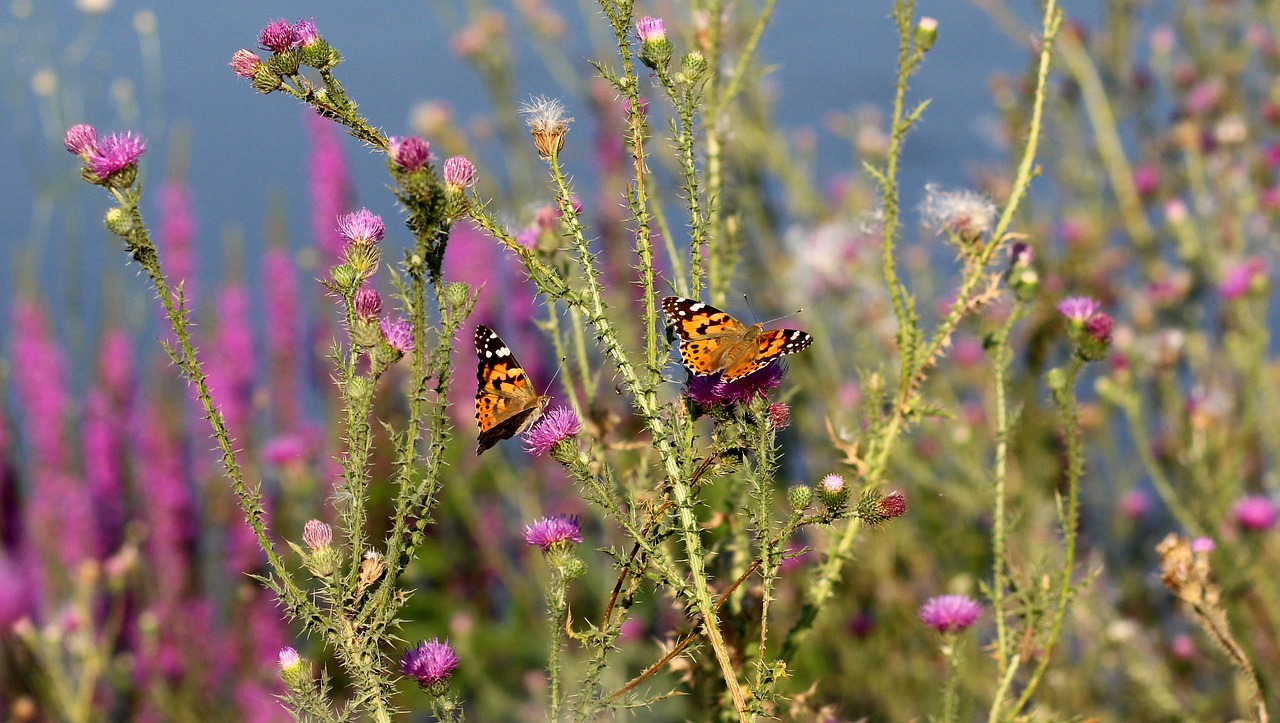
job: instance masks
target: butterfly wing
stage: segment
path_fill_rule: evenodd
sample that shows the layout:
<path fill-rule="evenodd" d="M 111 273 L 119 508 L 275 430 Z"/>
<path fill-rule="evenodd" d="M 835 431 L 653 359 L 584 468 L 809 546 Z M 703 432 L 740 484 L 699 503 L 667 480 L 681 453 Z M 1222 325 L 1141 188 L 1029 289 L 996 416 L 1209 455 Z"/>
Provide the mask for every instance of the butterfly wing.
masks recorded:
<path fill-rule="evenodd" d="M 733 350 L 745 342 L 748 331 L 747 327 L 728 313 L 696 300 L 675 296 L 662 299 L 662 309 L 671 321 L 677 335 L 681 339 L 680 349 L 682 361 L 687 368 L 696 375 L 708 375 L 724 370 L 724 359 L 736 357 Z"/>
<path fill-rule="evenodd" d="M 756 338 L 754 354 L 745 356 L 743 360 L 723 370 L 722 379 L 727 382 L 740 378 L 757 371 L 782 356 L 799 352 L 809 347 L 813 341 L 813 337 L 804 331 L 789 329 L 765 331 Z"/>
<path fill-rule="evenodd" d="M 477 454 L 480 454 L 500 441 L 520 433 L 540 416 L 547 400 L 537 395 L 528 378 L 511 351 L 495 332 L 482 325 L 477 328 L 475 342 L 478 360 L 478 383 L 475 414 L 480 433 Z"/>

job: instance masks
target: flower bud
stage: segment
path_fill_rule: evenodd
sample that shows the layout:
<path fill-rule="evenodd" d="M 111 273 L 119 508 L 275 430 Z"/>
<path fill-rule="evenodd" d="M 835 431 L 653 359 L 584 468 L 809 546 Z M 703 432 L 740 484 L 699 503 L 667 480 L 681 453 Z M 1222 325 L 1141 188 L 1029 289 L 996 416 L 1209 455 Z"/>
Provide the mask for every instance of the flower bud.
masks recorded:
<path fill-rule="evenodd" d="M 641 42 L 640 57 L 642 62 L 648 67 L 654 70 L 661 70 L 666 68 L 670 61 L 672 54 L 672 44 L 667 38 L 665 31 L 665 22 L 660 18 L 644 16 L 636 24 L 637 36 Z"/>
<path fill-rule="evenodd" d="M 359 278 L 355 270 L 348 264 L 343 263 L 335 266 L 331 269 L 330 274 L 332 280 L 335 286 L 340 290 L 347 290 L 355 287 L 358 283 Z"/>
<path fill-rule="evenodd" d="M 462 282 L 449 282 L 445 288 L 445 300 L 452 314 L 456 316 L 462 316 L 470 312 L 474 300 L 470 286 Z"/>
<path fill-rule="evenodd" d="M 849 490 L 843 478 L 836 474 L 829 474 L 818 484 L 817 496 L 831 514 L 838 515 L 842 513 L 849 497 Z"/>
<path fill-rule="evenodd" d="M 104 220 L 105 225 L 111 233 L 123 238 L 127 238 L 133 233 L 136 228 L 132 214 L 127 213 L 123 208 L 117 207 L 113 207 L 107 211 Z"/>
<path fill-rule="evenodd" d="M 688 83 L 695 83 L 707 71 L 708 63 L 704 55 L 698 51 L 692 51 L 683 58 L 682 62 L 681 71 L 685 76 Z"/>
<path fill-rule="evenodd" d="M 251 79 L 251 84 L 255 90 L 262 94 L 269 94 L 280 89 L 283 85 L 283 80 L 280 74 L 268 63 L 260 63 Z"/>
<path fill-rule="evenodd" d="M 929 51 L 936 41 L 937 35 L 938 24 L 937 20 L 931 17 L 923 17 L 919 22 L 915 30 L 914 38 L 917 49 L 923 52 Z"/>
<path fill-rule="evenodd" d="M 814 496 L 814 492 L 812 488 L 806 485 L 794 485 L 788 489 L 788 497 L 792 510 L 796 512 L 803 512 L 812 502 Z"/>

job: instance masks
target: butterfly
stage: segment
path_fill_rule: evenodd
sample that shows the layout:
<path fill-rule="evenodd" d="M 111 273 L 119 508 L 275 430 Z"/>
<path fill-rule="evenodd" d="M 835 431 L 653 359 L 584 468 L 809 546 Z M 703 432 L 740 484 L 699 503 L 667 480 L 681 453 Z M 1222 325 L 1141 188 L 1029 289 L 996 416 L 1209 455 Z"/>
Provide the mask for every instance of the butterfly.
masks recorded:
<path fill-rule="evenodd" d="M 478 360 L 478 386 L 475 403 L 475 413 L 480 432 L 478 440 L 477 456 L 498 442 L 524 432 L 541 416 L 550 399 L 550 396 L 539 396 L 509 348 L 493 330 L 481 325 L 476 329 L 475 344 Z"/>
<path fill-rule="evenodd" d="M 672 296 L 662 299 L 662 309 L 672 322 L 680 341 L 680 353 L 684 364 L 694 375 L 708 375 L 720 373 L 722 381 L 730 381 L 743 377 L 764 367 L 781 356 L 799 352 L 812 345 L 813 337 L 804 331 L 789 329 L 765 331 L 760 323 L 748 326 L 725 312 L 693 299 Z"/>

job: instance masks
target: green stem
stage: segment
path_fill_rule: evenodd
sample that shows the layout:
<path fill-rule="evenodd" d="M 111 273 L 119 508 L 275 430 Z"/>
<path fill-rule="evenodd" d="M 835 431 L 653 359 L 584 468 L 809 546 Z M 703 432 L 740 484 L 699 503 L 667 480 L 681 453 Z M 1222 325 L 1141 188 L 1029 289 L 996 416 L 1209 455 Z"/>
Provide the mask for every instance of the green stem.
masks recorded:
<path fill-rule="evenodd" d="M 1010 421 L 1007 405 L 1007 383 L 1009 362 L 1009 338 L 1013 328 L 1025 311 L 1026 304 L 1019 300 L 1013 308 L 1008 319 L 996 337 L 993 351 L 995 379 L 997 442 L 994 479 L 993 566 L 992 602 L 996 621 L 997 633 L 996 657 L 998 674 L 1003 676 L 1008 666 L 1010 647 L 1005 605 L 1008 582 L 1006 489 L 1009 428 Z"/>

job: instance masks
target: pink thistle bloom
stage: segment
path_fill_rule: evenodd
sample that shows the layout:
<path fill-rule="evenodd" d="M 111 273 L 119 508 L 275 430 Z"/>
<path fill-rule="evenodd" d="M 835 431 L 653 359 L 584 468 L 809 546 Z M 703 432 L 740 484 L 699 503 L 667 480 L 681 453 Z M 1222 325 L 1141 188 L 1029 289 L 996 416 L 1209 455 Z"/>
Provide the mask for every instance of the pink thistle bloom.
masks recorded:
<path fill-rule="evenodd" d="M 245 49 L 240 49 L 234 53 L 229 64 L 235 74 L 245 78 L 253 78 L 261 63 L 259 56 L 251 50 Z"/>
<path fill-rule="evenodd" d="M 1159 167 L 1148 164 L 1137 167 L 1133 173 L 1133 181 L 1137 191 L 1140 195 L 1145 197 L 1153 195 L 1158 190 L 1161 180 Z"/>
<path fill-rule="evenodd" d="M 1152 512 L 1152 503 L 1150 498 L 1143 490 L 1131 489 L 1123 494 L 1119 500 L 1118 509 L 1125 518 L 1132 520 L 1138 520 L 1146 518 Z"/>
<path fill-rule="evenodd" d="M 582 423 L 578 416 L 570 409 L 566 407 L 558 407 L 545 414 L 541 421 L 524 435 L 527 451 L 539 456 L 546 455 L 561 442 L 570 439 L 581 431 Z"/>
<path fill-rule="evenodd" d="M 704 407 L 721 406 L 729 406 L 748 402 L 756 396 L 764 396 L 781 385 L 786 369 L 785 365 L 775 361 L 758 370 L 740 378 L 729 381 L 723 381 L 720 374 L 702 375 L 694 375 L 689 381 L 686 387 L 686 394 L 696 403 Z"/>
<path fill-rule="evenodd" d="M 660 42 L 666 39 L 665 24 L 663 19 L 649 16 L 643 16 L 636 24 L 638 38 L 642 43 Z"/>
<path fill-rule="evenodd" d="M 1060 312 L 1074 323 L 1083 324 L 1098 311 L 1099 306 L 1098 302 L 1088 297 L 1077 296 L 1068 297 L 1059 303 L 1057 308 Z"/>
<path fill-rule="evenodd" d="M 298 38 L 295 28 L 284 19 L 270 21 L 257 36 L 261 47 L 274 53 L 281 53 L 297 46 Z"/>
<path fill-rule="evenodd" d="M 278 656 L 279 665 L 282 670 L 290 670 L 301 664 L 301 658 L 297 651 L 291 647 L 285 647 L 280 649 Z"/>
<path fill-rule="evenodd" d="M 581 533 L 579 521 L 575 516 L 558 515 L 551 517 L 544 517 L 525 527 L 523 534 L 525 540 L 529 545 L 538 547 L 545 552 L 557 546 L 566 546 L 570 543 L 581 543 L 584 539 Z"/>
<path fill-rule="evenodd" d="M 438 638 L 434 638 L 405 651 L 401 661 L 402 673 L 415 680 L 425 691 L 441 693 L 460 661 L 457 655 L 448 642 L 441 643 Z"/>
<path fill-rule="evenodd" d="M 93 126 L 86 124 L 77 124 L 68 129 L 64 137 L 64 145 L 69 152 L 86 159 L 97 149 L 97 137 L 96 130 Z"/>
<path fill-rule="evenodd" d="M 1107 314 L 1103 312 L 1098 312 L 1089 317 L 1085 324 L 1085 330 L 1088 335 L 1097 341 L 1103 344 L 1110 345 L 1112 338 L 1112 334 L 1115 324 L 1114 320 Z"/>
<path fill-rule="evenodd" d="M 296 44 L 301 47 L 307 47 L 313 44 L 319 40 L 319 36 L 313 19 L 300 20 L 292 26 Z"/>
<path fill-rule="evenodd" d="M 377 291 L 371 287 L 363 287 L 356 292 L 353 301 L 353 306 L 356 316 L 367 321 L 378 317 L 382 310 L 382 300 Z"/>
<path fill-rule="evenodd" d="M 380 327 L 384 337 L 391 348 L 403 354 L 411 353 L 415 348 L 413 328 L 410 322 L 401 318 L 393 320 L 388 317 L 381 320 Z"/>
<path fill-rule="evenodd" d="M 429 146 L 428 142 L 415 136 L 407 137 L 390 137 L 389 142 L 388 153 L 393 163 L 398 167 L 407 172 L 416 172 L 425 167 L 430 157 Z"/>
<path fill-rule="evenodd" d="M 271 438 L 265 445 L 263 451 L 263 457 L 268 464 L 279 466 L 301 462 L 307 458 L 309 444 L 301 434 L 285 434 Z"/>
<path fill-rule="evenodd" d="M 456 191 L 475 186 L 476 180 L 476 168 L 470 160 L 463 156 L 455 156 L 446 160 L 443 165 L 443 173 L 445 184 L 452 190 Z"/>
<path fill-rule="evenodd" d="M 770 404 L 768 408 L 768 416 L 772 427 L 776 430 L 784 429 L 790 425 L 791 417 L 790 407 L 784 403 L 779 402 Z"/>
<path fill-rule="evenodd" d="M 317 550 L 329 547 L 332 542 L 332 528 L 321 520 L 313 519 L 304 524 L 303 540 L 310 550 Z"/>
<path fill-rule="evenodd" d="M 1265 496 L 1260 495 L 1247 497 L 1237 502 L 1233 509 L 1235 520 L 1242 528 L 1252 531 L 1265 531 L 1274 526 L 1280 514 L 1275 503 Z"/>
<path fill-rule="evenodd" d="M 382 240 L 385 234 L 385 227 L 381 218 L 364 207 L 356 212 L 345 214 L 339 218 L 337 229 L 339 234 L 351 245 L 365 245 L 377 243 Z"/>
<path fill-rule="evenodd" d="M 907 511 L 908 505 L 904 494 L 900 491 L 895 490 L 882 497 L 878 504 L 876 510 L 879 515 L 885 518 L 895 518 L 903 515 Z"/>
<path fill-rule="evenodd" d="M 981 615 L 983 608 L 978 602 L 964 595 L 945 595 L 931 598 L 919 609 L 918 616 L 928 626 L 940 632 L 959 632 L 972 626 Z"/>
<path fill-rule="evenodd" d="M 147 143 L 139 136 L 135 136 L 131 131 L 121 134 L 112 134 L 100 142 L 88 156 L 88 164 L 94 175 L 103 180 L 136 164 L 145 151 Z"/>
<path fill-rule="evenodd" d="M 1216 543 L 1212 538 L 1206 537 L 1197 537 L 1192 542 L 1192 552 L 1205 554 L 1213 552 L 1216 548 Z"/>
<path fill-rule="evenodd" d="M 1242 262 L 1234 265 L 1228 269 L 1218 290 L 1219 297 L 1225 300 L 1233 300 L 1247 295 L 1257 282 L 1265 278 L 1266 272 L 1265 262 L 1261 258 L 1251 257 Z"/>
<path fill-rule="evenodd" d="M 825 493 L 834 495 L 839 494 L 844 490 L 845 482 L 842 476 L 833 473 L 826 476 L 820 481 L 820 487 Z"/>

